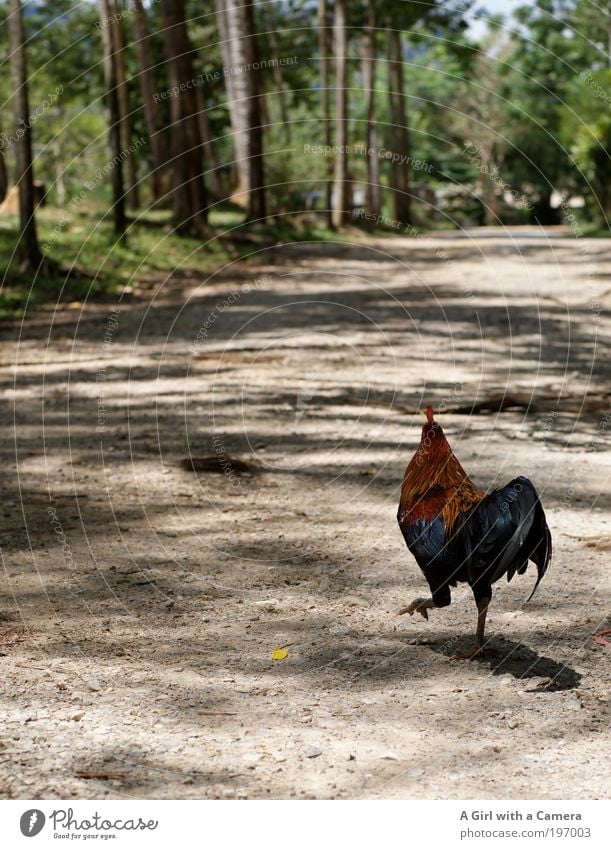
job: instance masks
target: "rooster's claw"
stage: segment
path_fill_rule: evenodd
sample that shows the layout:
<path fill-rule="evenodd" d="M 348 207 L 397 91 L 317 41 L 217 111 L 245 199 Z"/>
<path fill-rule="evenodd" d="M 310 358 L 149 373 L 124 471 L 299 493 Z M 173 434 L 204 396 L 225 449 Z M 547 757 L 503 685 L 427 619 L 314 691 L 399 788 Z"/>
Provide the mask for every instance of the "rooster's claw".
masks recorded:
<path fill-rule="evenodd" d="M 421 598 L 417 598 L 406 607 L 400 610 L 397 615 L 403 615 L 407 612 L 411 617 L 416 612 L 420 613 L 428 621 L 428 609 L 434 606 L 431 599 Z"/>

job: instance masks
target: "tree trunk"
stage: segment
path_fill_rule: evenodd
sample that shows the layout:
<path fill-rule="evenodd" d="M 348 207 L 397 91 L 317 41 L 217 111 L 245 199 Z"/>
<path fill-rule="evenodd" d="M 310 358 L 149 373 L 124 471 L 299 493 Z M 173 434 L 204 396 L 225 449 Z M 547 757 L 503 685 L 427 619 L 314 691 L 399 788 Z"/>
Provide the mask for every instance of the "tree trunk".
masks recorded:
<path fill-rule="evenodd" d="M 236 92 L 235 77 L 232 71 L 234 65 L 233 50 L 233 43 L 230 36 L 228 3 L 224 0 L 216 0 L 217 14 L 217 23 L 221 51 L 225 73 L 225 84 L 227 95 L 231 128 L 233 137 L 233 165 L 234 181 L 232 187 L 232 197 L 236 202 L 246 204 L 250 189 L 250 178 L 248 164 L 248 130 L 246 122 L 246 110 L 243 103 L 239 103 L 239 98 Z"/>
<path fill-rule="evenodd" d="M 192 93 L 195 78 L 193 60 L 193 49 L 187 32 L 184 0 L 161 0 L 161 13 L 163 25 L 163 34 L 168 80 L 172 93 L 170 97 L 171 137 L 172 152 L 171 171 L 174 179 L 172 195 L 175 228 L 181 232 L 191 232 L 201 235 L 205 234 L 207 219 L 207 200 L 203 174 L 203 153 L 197 115 L 196 99 Z"/>
<path fill-rule="evenodd" d="M 261 72 L 255 71 L 248 74 L 252 89 L 249 104 L 249 148 L 251 179 L 251 189 L 247 214 L 247 218 L 253 220 L 264 220 L 266 216 L 266 202 L 264 173 L 263 122 L 262 117 L 263 111 L 264 95 Z M 248 33 L 247 46 L 248 64 L 259 64 L 261 59 L 257 42 L 253 0 L 248 0 L 244 4 L 244 9 L 246 20 L 246 28 Z"/>
<path fill-rule="evenodd" d="M 406 225 L 411 223 L 409 187 L 409 164 L 410 144 L 406 103 L 403 80 L 403 60 L 399 30 L 389 29 L 388 35 L 389 98 L 390 112 L 390 149 L 393 155 L 403 158 L 403 161 L 391 161 L 391 172 L 390 183 L 393 205 L 393 215 L 396 221 Z"/>
<path fill-rule="evenodd" d="M 320 76 L 321 98 L 323 133 L 325 148 L 330 149 L 332 141 L 330 113 L 329 80 L 329 30 L 327 24 L 327 0 L 319 0 L 318 17 L 320 65 Z M 329 226 L 332 227 L 332 216 L 333 162 L 330 158 L 325 157 L 325 195 L 326 199 L 325 208 Z"/>
<path fill-rule="evenodd" d="M 276 29 L 273 22 L 270 17 L 268 5 L 263 2 L 261 9 L 266 30 L 265 37 L 269 42 L 270 52 L 273 62 L 273 75 L 275 88 L 274 97 L 278 102 L 280 122 L 283 128 L 285 141 L 287 145 L 291 145 L 291 128 L 288 109 L 286 91 L 285 91 L 281 65 L 279 61 L 281 57 L 281 52 L 279 47 Z"/>
<path fill-rule="evenodd" d="M 111 40 L 116 68 L 117 89 L 120 113 L 120 130 L 122 139 L 123 151 L 127 169 L 127 188 L 126 197 L 128 205 L 133 209 L 139 208 L 139 196 L 137 170 L 133 142 L 133 125 L 129 102 L 129 90 L 126 78 L 124 56 L 124 40 L 121 10 L 122 6 L 114 0 L 108 0 L 111 16 L 110 20 Z"/>
<path fill-rule="evenodd" d="M 246 192 L 247 220 L 263 220 L 266 216 L 266 207 L 263 160 L 262 95 L 260 80 L 260 72 L 251 68 L 259 62 L 254 23 L 254 9 L 252 0 L 225 0 L 226 18 L 228 30 L 231 60 L 229 70 L 233 78 L 230 107 L 230 111 L 237 112 L 236 126 L 244 127 L 243 134 L 246 142 L 245 151 L 246 158 L 240 167 L 244 170 L 240 181 L 246 184 Z"/>
<path fill-rule="evenodd" d="M 347 146 L 347 129 L 348 125 L 347 106 L 347 41 L 346 18 L 346 0 L 336 0 L 333 33 L 334 37 L 336 102 L 336 143 L 338 151 L 335 158 L 335 183 L 334 187 L 332 221 L 334 227 L 340 228 L 345 224 L 349 210 L 348 159 Z"/>
<path fill-rule="evenodd" d="M 162 125 L 159 117 L 157 104 L 154 98 L 156 90 L 152 67 L 150 32 L 147 16 L 142 4 L 142 0 L 132 0 L 133 4 L 135 33 L 139 70 L 139 81 L 144 111 L 144 115 L 151 148 L 151 190 L 154 201 L 158 201 L 165 196 L 165 182 L 164 177 L 167 166 L 167 147 L 162 131 Z"/>
<path fill-rule="evenodd" d="M 381 207 L 380 198 L 380 182 L 375 97 L 376 43 L 376 18 L 374 6 L 370 6 L 367 25 L 365 29 L 363 64 L 363 83 L 367 98 L 366 137 L 367 158 L 366 163 L 366 209 L 373 215 L 379 215 Z"/>
<path fill-rule="evenodd" d="M 66 193 L 64 174 L 64 168 L 60 161 L 60 152 L 58 149 L 55 170 L 56 176 L 55 185 L 57 197 L 57 206 L 61 209 L 63 209 L 65 205 Z"/>
<path fill-rule="evenodd" d="M 499 218 L 497 209 L 496 186 L 492 177 L 494 168 L 492 150 L 493 141 L 490 145 L 486 144 L 486 140 L 480 139 L 478 166 L 479 173 L 476 181 L 478 197 L 481 199 L 484 212 L 484 225 L 499 225 Z"/>
<path fill-rule="evenodd" d="M 8 179 L 2 146 L 2 134 L 0 131 L 0 205 L 5 199 L 8 186 Z"/>
<path fill-rule="evenodd" d="M 8 28 L 11 80 L 13 90 L 14 108 L 16 130 L 15 134 L 16 180 L 19 192 L 20 232 L 19 251 L 25 265 L 34 270 L 39 268 L 43 260 L 37 237 L 35 217 L 35 200 L 33 174 L 31 131 L 28 91 L 27 61 L 24 40 L 21 5 L 20 0 L 9 0 Z"/>
<path fill-rule="evenodd" d="M 200 86 L 196 86 L 194 90 L 195 92 L 197 111 L 197 116 L 201 139 L 206 163 L 208 163 L 212 182 L 217 198 L 222 199 L 226 196 L 221 175 L 220 164 L 217 160 L 211 138 L 211 131 L 205 101 Z"/>
<path fill-rule="evenodd" d="M 117 89 L 116 67 L 113 56 L 113 48 L 111 34 L 109 25 L 110 11 L 108 0 L 100 0 L 101 31 L 104 57 L 103 61 L 107 103 L 109 112 L 109 141 L 112 159 L 111 178 L 113 205 L 112 209 L 114 230 L 119 237 L 124 237 L 126 229 L 126 222 L 122 156 L 120 130 L 120 113 Z"/>

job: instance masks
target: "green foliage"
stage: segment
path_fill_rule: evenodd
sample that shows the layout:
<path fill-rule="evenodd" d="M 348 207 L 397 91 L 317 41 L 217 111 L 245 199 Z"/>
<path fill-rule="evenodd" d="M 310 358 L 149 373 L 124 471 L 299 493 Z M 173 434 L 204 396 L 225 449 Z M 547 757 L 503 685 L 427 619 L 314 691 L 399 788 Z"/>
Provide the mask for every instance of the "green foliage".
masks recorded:
<path fill-rule="evenodd" d="M 449 221 L 483 224 L 488 206 L 488 220 L 526 221 L 531 213 L 507 201 L 512 192 L 530 202 L 538 218 L 554 220 L 549 204 L 552 192 L 586 198 L 585 215 L 599 225 L 611 206 L 611 83 L 607 17 L 588 0 L 538 0 L 517 8 L 513 33 L 497 18 L 490 18 L 487 32 L 476 43 L 467 30 L 465 13 L 474 7 L 472 0 L 426 3 L 415 0 L 357 0 L 348 4 L 348 31 L 350 180 L 362 186 L 366 178 L 366 133 L 367 95 L 363 87 L 363 37 L 373 7 L 376 13 L 376 103 L 378 146 L 391 148 L 386 27 L 402 31 L 404 85 L 410 133 L 411 183 L 422 202 L 414 202 L 417 223 L 439 226 Z M 206 246 L 170 235 L 166 211 L 147 212 L 146 225 L 133 227 L 125 245 L 114 244 L 107 213 L 110 201 L 108 131 L 98 4 L 37 0 L 24 6 L 36 179 L 47 186 L 47 206 L 39 212 L 40 241 L 53 259 L 100 270 L 94 290 L 98 294 L 123 285 L 132 275 L 160 273 L 180 264 L 186 251 L 195 250 L 194 269 L 204 269 L 227 249 L 214 240 Z M 258 71 L 265 96 L 265 166 L 272 223 L 257 230 L 257 238 L 289 238 L 299 224 L 295 217 L 317 199 L 320 204 L 332 154 L 316 149 L 323 141 L 316 2 L 312 0 L 281 0 L 255 6 L 259 51 L 263 60 L 283 59 L 280 76 L 268 67 Z M 221 165 L 222 185 L 230 189 L 233 148 L 223 64 L 214 9 L 188 0 L 189 25 L 199 92 L 209 121 L 214 157 Z M 127 76 L 139 175 L 145 186 L 151 163 L 139 83 L 133 16 L 126 5 L 122 21 Z M 14 168 L 13 125 L 6 27 L 6 0 L 0 0 L 0 122 L 2 145 L 9 172 Z M 6 294 L 9 312 L 22 303 L 30 286 L 10 258 L 15 239 L 15 222 L 7 221 L 0 231 L 0 258 L 13 286 Z M 154 84 L 158 92 L 167 89 L 159 3 L 146 3 L 150 26 Z M 243 233 L 239 209 L 225 204 L 212 210 L 213 226 Z M 57 281 L 38 281 L 34 297 L 42 302 L 56 294 Z M 169 98 L 158 100 L 158 116 L 169 146 Z M 308 226 L 323 239 L 330 236 L 308 212 Z M 390 163 L 380 160 L 382 187 L 389 185 Z M 382 191 L 383 215 L 390 215 L 390 192 Z M 433 189 L 442 212 L 433 216 L 429 203 Z M 330 56 L 330 86 L 334 87 L 334 66 Z M 333 19 L 333 3 L 328 3 L 329 27 Z M 476 145 L 477 153 L 469 156 L 467 145 Z M 218 185 L 208 180 L 213 197 Z M 332 122 L 335 96 L 330 97 Z"/>
<path fill-rule="evenodd" d="M 407 70 L 413 148 L 415 157 L 432 164 L 430 181 L 434 186 L 448 181 L 460 183 L 468 182 L 476 176 L 474 169 L 461 153 L 472 132 L 467 120 L 472 114 L 473 90 L 470 83 L 475 59 L 472 45 L 462 36 L 458 41 L 451 38 L 436 38 L 423 41 L 419 50 L 414 52 Z M 422 179 L 428 179 L 428 172 L 422 171 Z"/>
<path fill-rule="evenodd" d="M 108 159 L 106 140 L 107 126 L 103 103 L 103 81 L 100 60 L 91 58 L 100 56 L 97 6 L 90 4 L 75 5 L 71 0 L 54 0 L 53 4 L 28 5 L 24 17 L 29 73 L 29 94 L 33 145 L 35 178 L 45 184 L 49 203 L 68 202 L 85 182 L 91 181 Z M 15 130 L 13 125 L 6 25 L 6 2 L 0 8 L 0 100 L 2 104 L 1 123 L 7 140 L 4 149 L 10 173 L 13 167 Z"/>
<path fill-rule="evenodd" d="M 51 208 L 38 210 L 39 241 L 44 245 L 46 254 L 66 271 L 73 266 L 90 272 L 91 276 L 50 275 L 43 271 L 33 283 L 31 273 L 23 272 L 14 253 L 18 235 L 18 222 L 15 216 L 3 216 L 0 226 L 0 268 L 2 272 L 0 296 L 0 318 L 14 318 L 36 306 L 99 298 L 110 294 L 116 301 L 116 294 L 127 287 L 129 291 L 157 279 L 161 282 L 178 269 L 182 272 L 201 276 L 229 259 L 248 251 L 248 246 L 234 244 L 230 239 L 214 238 L 205 247 L 200 240 L 181 237 L 171 231 L 168 212 L 141 213 L 131 227 L 124 242 L 116 241 L 107 207 L 89 197 L 78 204 L 68 204 L 64 211 Z M 236 211 L 219 209 L 214 212 L 213 220 L 221 232 L 238 227 L 241 217 Z"/>
<path fill-rule="evenodd" d="M 569 87 L 565 104 L 560 113 L 560 127 L 562 140 L 579 170 L 582 179 L 578 181 L 594 217 L 605 222 L 605 217 L 611 214 L 611 69 L 607 69 L 591 72 L 573 80 Z"/>
<path fill-rule="evenodd" d="M 561 130 L 567 102 L 580 75 L 590 69 L 597 56 L 596 51 L 586 34 L 579 29 L 577 20 L 581 3 L 574 0 L 538 0 L 534 4 L 521 7 L 515 12 L 519 27 L 513 38 L 514 49 L 509 56 L 504 76 L 503 94 L 510 104 L 509 123 L 511 144 L 506 160 L 506 166 L 511 178 L 543 205 L 548 202 L 551 192 L 555 190 L 566 196 L 574 192 L 578 183 L 583 190 L 572 156 L 571 145 L 566 145 L 566 134 Z"/>

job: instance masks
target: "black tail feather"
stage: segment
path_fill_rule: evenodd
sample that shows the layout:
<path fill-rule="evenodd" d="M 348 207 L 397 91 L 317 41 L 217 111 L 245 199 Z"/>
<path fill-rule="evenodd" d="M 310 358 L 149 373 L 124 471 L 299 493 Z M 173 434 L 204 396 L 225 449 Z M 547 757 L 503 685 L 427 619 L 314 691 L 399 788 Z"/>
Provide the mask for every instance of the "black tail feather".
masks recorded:
<path fill-rule="evenodd" d="M 551 535 L 541 503 L 537 499 L 535 519 L 529 536 L 535 536 L 533 541 L 535 544 L 530 555 L 530 559 L 534 562 L 537 567 L 537 580 L 533 589 L 526 602 L 527 603 L 531 600 L 535 593 L 550 564 L 552 556 L 552 540 Z"/>

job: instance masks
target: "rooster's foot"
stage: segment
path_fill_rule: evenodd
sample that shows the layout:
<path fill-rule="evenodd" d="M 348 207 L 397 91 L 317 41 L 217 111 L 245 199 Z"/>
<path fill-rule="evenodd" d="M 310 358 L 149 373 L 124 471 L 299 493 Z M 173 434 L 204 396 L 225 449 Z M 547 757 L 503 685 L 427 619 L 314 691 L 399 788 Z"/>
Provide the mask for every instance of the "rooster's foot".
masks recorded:
<path fill-rule="evenodd" d="M 475 644 L 469 649 L 465 651 L 459 651 L 450 657 L 451 660 L 469 660 L 474 658 L 483 656 L 484 652 L 483 646 L 479 644 Z"/>
<path fill-rule="evenodd" d="M 428 621 L 428 613 L 427 611 L 435 606 L 432 599 L 422 598 L 417 598 L 406 607 L 400 610 L 397 615 L 402 615 L 409 612 L 410 617 L 415 612 L 420 613 Z"/>

